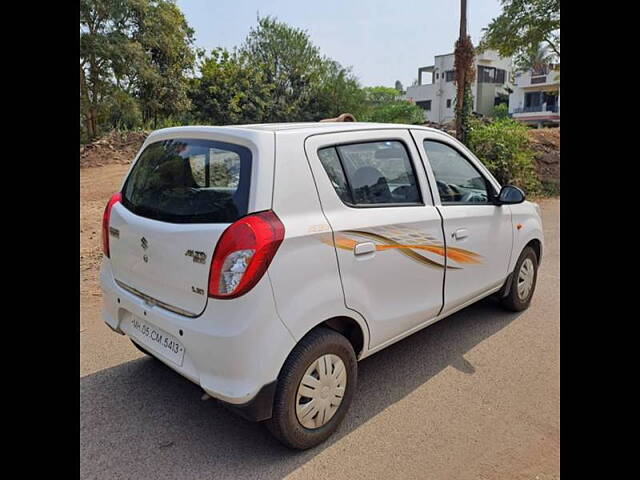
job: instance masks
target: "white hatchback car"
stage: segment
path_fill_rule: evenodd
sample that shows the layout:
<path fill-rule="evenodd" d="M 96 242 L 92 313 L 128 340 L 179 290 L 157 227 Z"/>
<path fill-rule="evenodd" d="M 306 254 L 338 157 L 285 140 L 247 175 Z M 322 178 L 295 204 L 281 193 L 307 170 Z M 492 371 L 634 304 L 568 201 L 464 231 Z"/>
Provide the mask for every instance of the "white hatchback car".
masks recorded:
<path fill-rule="evenodd" d="M 358 123 L 296 123 L 215 127 L 180 127 L 155 131 L 146 139 L 122 186 L 106 205 L 103 222 L 104 259 L 101 271 L 105 322 L 116 332 L 127 335 L 138 348 L 160 360 L 248 419 L 264 422 L 277 439 L 294 448 L 309 448 L 328 438 L 344 418 L 356 388 L 358 361 L 486 296 L 494 294 L 512 311 L 529 307 L 544 246 L 539 206 L 524 200 L 524 193 L 515 187 L 501 185 L 463 144 L 441 131 L 409 125 Z"/>

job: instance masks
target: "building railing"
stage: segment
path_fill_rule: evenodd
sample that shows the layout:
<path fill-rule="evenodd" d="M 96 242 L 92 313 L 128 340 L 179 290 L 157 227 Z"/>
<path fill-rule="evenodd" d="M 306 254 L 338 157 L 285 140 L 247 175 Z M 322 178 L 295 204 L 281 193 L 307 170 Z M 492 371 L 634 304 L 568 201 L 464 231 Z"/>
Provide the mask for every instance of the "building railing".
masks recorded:
<path fill-rule="evenodd" d="M 536 105 L 538 106 L 522 107 L 516 108 L 513 113 L 521 113 L 542 112 L 549 112 L 558 113 L 558 105 Z"/>

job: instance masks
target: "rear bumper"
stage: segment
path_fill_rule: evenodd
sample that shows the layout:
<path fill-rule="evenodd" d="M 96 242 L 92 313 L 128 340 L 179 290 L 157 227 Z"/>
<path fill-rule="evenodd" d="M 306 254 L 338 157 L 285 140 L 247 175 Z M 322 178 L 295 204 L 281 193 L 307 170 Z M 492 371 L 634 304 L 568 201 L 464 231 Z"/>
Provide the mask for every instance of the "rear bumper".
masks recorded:
<path fill-rule="evenodd" d="M 273 403 L 277 385 L 277 381 L 272 382 L 263 386 L 253 399 L 244 404 L 233 404 L 222 401 L 220 401 L 222 404 L 240 416 L 251 421 L 261 421 L 269 419 L 272 415 Z"/>
<path fill-rule="evenodd" d="M 276 380 L 286 358 L 296 343 L 277 315 L 270 284 L 266 274 L 253 289 L 244 296 L 231 300 L 209 299 L 203 314 L 195 318 L 182 316 L 146 302 L 141 298 L 117 285 L 113 277 L 109 260 L 104 259 L 100 275 L 104 298 L 103 319 L 112 330 L 127 335 L 129 320 L 134 316 L 172 335 L 183 344 L 185 351 L 183 363 L 179 365 L 164 357 L 161 352 L 151 350 L 145 345 L 157 358 L 182 375 L 202 387 L 206 393 L 228 405 L 245 417 L 254 420 L 263 420 L 270 417 Z"/>

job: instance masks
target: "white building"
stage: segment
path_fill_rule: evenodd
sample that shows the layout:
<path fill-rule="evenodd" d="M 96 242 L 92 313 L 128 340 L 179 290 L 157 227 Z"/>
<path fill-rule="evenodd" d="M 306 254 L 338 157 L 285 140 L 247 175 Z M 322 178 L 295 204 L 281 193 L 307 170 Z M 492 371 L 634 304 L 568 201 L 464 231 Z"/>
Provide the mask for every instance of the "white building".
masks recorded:
<path fill-rule="evenodd" d="M 513 119 L 532 125 L 540 126 L 559 125 L 560 121 L 560 71 L 551 67 L 545 67 L 534 70 L 525 71 L 516 75 L 512 93 L 509 98 L 509 112 Z"/>
<path fill-rule="evenodd" d="M 442 124 L 451 121 L 455 118 L 455 106 L 456 90 L 454 66 L 454 53 L 435 56 L 434 65 L 418 68 L 418 85 L 408 87 L 405 98 L 414 102 L 424 110 L 425 119 L 429 121 Z M 494 106 L 499 102 L 507 103 L 512 76 L 512 60 L 503 58 L 493 51 L 485 51 L 475 57 L 476 74 L 472 87 L 472 93 L 474 98 L 473 111 L 485 115 L 491 115 Z M 431 73 L 431 82 L 422 84 L 422 73 Z"/>

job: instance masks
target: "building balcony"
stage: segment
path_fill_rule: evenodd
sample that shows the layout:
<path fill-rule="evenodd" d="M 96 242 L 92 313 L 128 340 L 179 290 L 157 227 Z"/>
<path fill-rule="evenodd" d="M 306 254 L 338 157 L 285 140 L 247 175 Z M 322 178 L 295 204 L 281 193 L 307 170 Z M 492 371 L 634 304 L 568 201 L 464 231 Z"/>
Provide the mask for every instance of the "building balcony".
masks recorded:
<path fill-rule="evenodd" d="M 546 88 L 550 87 L 559 88 L 559 71 L 551 71 L 545 74 L 538 74 L 532 75 L 528 72 L 523 74 L 517 75 L 514 82 L 514 86 L 526 89 L 529 88 Z"/>
<path fill-rule="evenodd" d="M 557 113 L 559 110 L 557 105 L 536 105 L 538 106 L 521 107 L 514 109 L 513 114 L 533 113 L 536 112 L 544 112 Z"/>
<path fill-rule="evenodd" d="M 408 87 L 405 95 L 405 99 L 416 102 L 419 101 L 423 101 L 435 99 L 439 92 L 436 84 L 424 84 L 422 85 L 417 85 Z"/>

